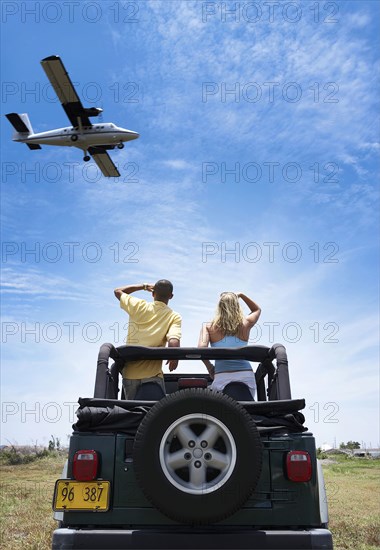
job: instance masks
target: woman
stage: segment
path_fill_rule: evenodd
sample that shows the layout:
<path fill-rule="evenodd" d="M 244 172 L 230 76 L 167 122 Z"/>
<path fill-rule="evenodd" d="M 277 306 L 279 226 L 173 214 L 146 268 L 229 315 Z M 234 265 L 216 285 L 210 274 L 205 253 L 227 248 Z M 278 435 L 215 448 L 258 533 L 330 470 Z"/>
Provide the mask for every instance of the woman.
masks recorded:
<path fill-rule="evenodd" d="M 261 309 L 254 301 L 242 293 L 223 292 L 220 296 L 214 320 L 203 325 L 199 340 L 198 347 L 207 347 L 210 343 L 210 347 L 242 347 L 247 345 L 251 328 L 255 325 L 261 315 Z M 220 392 L 229 382 L 243 382 L 248 386 L 254 399 L 256 388 L 255 376 L 248 360 L 237 359 L 239 360 L 216 360 L 214 365 L 208 360 L 203 361 L 207 368 L 213 381 L 211 388 Z M 249 315 L 245 316 L 239 302 L 239 298 L 243 300 L 250 310 Z"/>

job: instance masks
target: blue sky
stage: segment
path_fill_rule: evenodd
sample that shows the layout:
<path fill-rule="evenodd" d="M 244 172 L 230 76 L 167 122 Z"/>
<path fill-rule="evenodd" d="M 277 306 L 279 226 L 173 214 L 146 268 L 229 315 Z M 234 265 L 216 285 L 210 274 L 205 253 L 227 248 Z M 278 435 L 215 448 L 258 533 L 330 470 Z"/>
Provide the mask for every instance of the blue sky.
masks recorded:
<path fill-rule="evenodd" d="M 48 147 L 36 152 L 11 141 L 13 129 L 2 116 L 2 409 L 1 442 L 46 444 L 52 433 L 66 444 L 78 396 L 92 395 L 98 347 L 104 342 L 124 343 L 128 320 L 112 294 L 114 286 L 170 278 L 176 287 L 172 307 L 183 316 L 183 346 L 196 345 L 201 324 L 211 319 L 219 293 L 225 290 L 244 291 L 263 307 L 259 325 L 251 334 L 251 343 L 267 345 L 282 341 L 288 352 L 293 396 L 306 398 L 306 424 L 321 444 L 353 440 L 374 446 L 379 444 L 378 313 L 378 179 L 379 169 L 378 90 L 379 49 L 376 45 L 380 3 L 373 1 L 249 3 L 239 2 L 6 2 L 2 2 L 2 113 L 27 111 L 35 132 L 69 125 L 39 62 L 48 55 L 60 55 L 84 104 L 104 108 L 103 120 L 141 133 L 139 139 L 112 153 L 122 177 L 104 179 L 94 163 L 83 164 L 80 149 Z M 203 368 L 182 363 L 179 373 Z"/>

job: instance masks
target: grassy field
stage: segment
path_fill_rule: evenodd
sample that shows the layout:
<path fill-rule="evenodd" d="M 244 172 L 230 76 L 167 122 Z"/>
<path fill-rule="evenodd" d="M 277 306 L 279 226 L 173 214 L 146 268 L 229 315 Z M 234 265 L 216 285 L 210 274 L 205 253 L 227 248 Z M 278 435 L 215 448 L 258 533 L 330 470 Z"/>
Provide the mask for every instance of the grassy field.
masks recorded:
<path fill-rule="evenodd" d="M 42 458 L 28 464 L 12 465 L 0 465 L 0 547 L 5 550 L 43 550 L 51 548 L 51 536 L 56 524 L 52 517 L 51 503 L 55 480 L 60 477 L 64 461 L 63 457 L 52 454 L 52 456 Z"/>
<path fill-rule="evenodd" d="M 48 550 L 51 546 L 51 536 L 56 524 L 52 517 L 51 504 L 54 482 L 61 474 L 64 458 L 52 455 L 28 464 L 0 466 L 0 547 L 5 550 Z M 324 470 L 328 497 L 330 517 L 330 528 L 333 533 L 335 550 L 374 550 L 380 548 L 380 512 L 380 460 L 348 459 L 338 457 L 336 462 L 322 462 Z"/>
<path fill-rule="evenodd" d="M 350 549 L 355 550 L 374 550 L 380 548 L 380 460 L 346 458 L 342 456 L 335 456 L 333 462 L 326 463 L 322 462 L 328 499 L 330 523 L 329 527 L 333 534 L 334 550 Z"/>

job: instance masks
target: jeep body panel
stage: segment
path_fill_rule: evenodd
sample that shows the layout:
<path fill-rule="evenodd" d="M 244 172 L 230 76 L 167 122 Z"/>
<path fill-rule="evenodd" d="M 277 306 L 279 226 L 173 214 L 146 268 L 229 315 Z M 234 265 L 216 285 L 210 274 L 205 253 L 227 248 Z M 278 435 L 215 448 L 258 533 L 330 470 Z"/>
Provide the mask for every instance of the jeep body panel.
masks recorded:
<path fill-rule="evenodd" d="M 270 527 L 277 526 L 286 528 L 291 525 L 299 527 L 317 527 L 321 525 L 319 506 L 319 492 L 314 437 L 309 433 L 277 436 L 267 436 L 262 438 L 263 446 L 263 466 L 257 487 L 241 509 L 231 516 L 217 524 L 232 526 Z M 111 482 L 111 493 L 112 508 L 106 512 L 83 511 L 79 512 L 69 511 L 64 513 L 64 525 L 83 527 L 90 524 L 120 526 L 127 528 L 138 526 L 178 525 L 178 523 L 165 516 L 151 505 L 142 492 L 137 482 L 134 471 L 132 457 L 133 438 L 122 434 L 108 434 L 76 433 L 71 437 L 69 456 L 73 456 L 78 449 L 94 449 L 99 455 L 102 466 L 101 479 Z M 288 452 L 293 450 L 307 451 L 311 456 L 313 468 L 313 477 L 308 483 L 296 483 L 285 479 L 285 457 Z M 68 478 L 72 478 L 72 471 L 69 460 Z"/>

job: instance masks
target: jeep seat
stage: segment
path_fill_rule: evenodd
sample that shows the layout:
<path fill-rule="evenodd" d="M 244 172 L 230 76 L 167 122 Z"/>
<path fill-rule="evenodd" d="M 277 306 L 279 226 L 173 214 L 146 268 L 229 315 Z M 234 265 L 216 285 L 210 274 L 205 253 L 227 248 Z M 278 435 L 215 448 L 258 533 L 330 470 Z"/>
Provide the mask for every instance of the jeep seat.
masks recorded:
<path fill-rule="evenodd" d="M 166 395 L 160 385 L 155 382 L 151 382 L 142 383 L 139 387 L 136 393 L 134 400 L 149 401 L 153 401 L 162 399 Z"/>
<path fill-rule="evenodd" d="M 223 392 L 227 395 L 238 401 L 252 401 L 254 400 L 250 391 L 247 385 L 242 382 L 231 382 L 224 387 Z"/>

